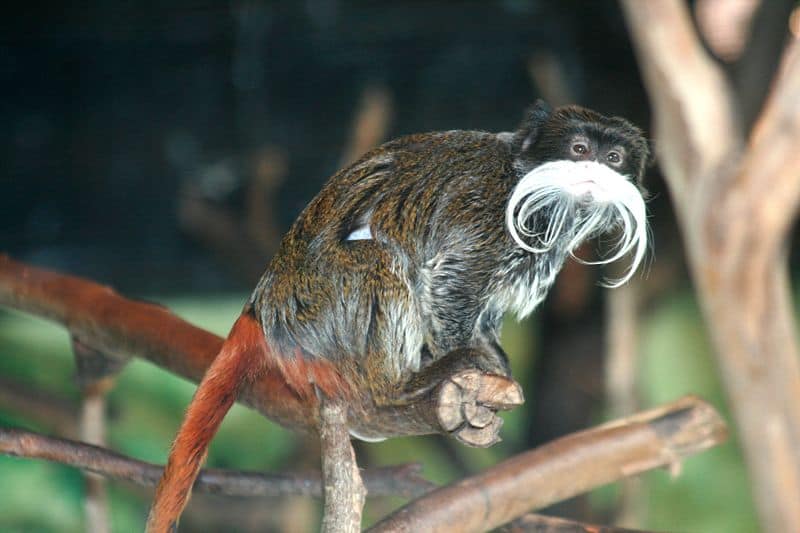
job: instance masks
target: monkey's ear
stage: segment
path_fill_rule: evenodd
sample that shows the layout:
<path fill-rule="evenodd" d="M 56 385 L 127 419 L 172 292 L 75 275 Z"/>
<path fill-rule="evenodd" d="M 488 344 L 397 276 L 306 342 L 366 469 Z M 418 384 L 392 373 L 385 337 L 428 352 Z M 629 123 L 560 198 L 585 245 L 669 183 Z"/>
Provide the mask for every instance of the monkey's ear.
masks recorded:
<path fill-rule="evenodd" d="M 552 107 L 542 99 L 537 99 L 535 103 L 527 110 L 524 118 L 518 130 L 515 132 L 513 141 L 514 153 L 519 154 L 525 151 L 534 144 L 536 140 L 542 125 L 546 122 L 552 113 Z"/>

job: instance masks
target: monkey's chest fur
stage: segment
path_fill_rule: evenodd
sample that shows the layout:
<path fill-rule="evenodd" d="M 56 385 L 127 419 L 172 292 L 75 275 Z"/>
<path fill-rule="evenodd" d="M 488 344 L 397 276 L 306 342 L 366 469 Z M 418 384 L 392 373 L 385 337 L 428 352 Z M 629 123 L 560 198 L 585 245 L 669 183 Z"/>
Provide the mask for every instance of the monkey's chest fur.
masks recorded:
<path fill-rule="evenodd" d="M 531 254 L 518 248 L 505 230 L 504 215 L 510 193 L 520 177 L 514 168 L 508 140 L 503 135 L 458 131 L 410 136 L 386 144 L 334 176 L 294 223 L 250 300 L 271 347 L 285 357 L 322 358 L 336 362 L 336 368 L 360 390 L 386 391 L 399 386 L 423 366 L 455 349 L 479 345 L 497 347 L 502 314 L 511 309 L 524 317 L 542 301 L 569 251 L 556 247 L 546 254 Z"/>

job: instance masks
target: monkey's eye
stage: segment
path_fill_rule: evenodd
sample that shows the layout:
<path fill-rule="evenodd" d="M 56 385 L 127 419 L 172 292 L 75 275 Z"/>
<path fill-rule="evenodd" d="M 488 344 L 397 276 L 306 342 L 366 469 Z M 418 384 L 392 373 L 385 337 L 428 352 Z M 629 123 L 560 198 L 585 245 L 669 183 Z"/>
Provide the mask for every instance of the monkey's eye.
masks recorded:
<path fill-rule="evenodd" d="M 582 155 L 586 154 L 588 151 L 588 149 L 586 145 L 582 143 L 576 143 L 572 145 L 572 150 L 575 154 Z"/>
<path fill-rule="evenodd" d="M 615 151 L 609 151 L 606 156 L 608 162 L 613 163 L 611 164 L 616 164 L 620 163 L 622 158 L 621 157 L 620 153 Z"/>

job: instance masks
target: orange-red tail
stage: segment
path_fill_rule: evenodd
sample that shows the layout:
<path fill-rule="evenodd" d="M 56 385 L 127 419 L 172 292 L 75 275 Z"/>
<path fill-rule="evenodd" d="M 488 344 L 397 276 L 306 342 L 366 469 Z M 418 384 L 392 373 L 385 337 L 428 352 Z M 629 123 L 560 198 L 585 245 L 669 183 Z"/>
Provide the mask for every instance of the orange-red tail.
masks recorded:
<path fill-rule="evenodd" d="M 236 400 L 243 385 L 252 381 L 259 373 L 264 371 L 268 353 L 262 330 L 257 321 L 248 313 L 243 313 L 234 325 L 227 339 L 202 380 L 190 404 L 178 433 L 173 443 L 164 473 L 159 483 L 147 523 L 147 533 L 163 533 L 175 530 L 179 517 L 189 498 L 192 485 L 206 456 L 209 443 L 218 429 L 225 415 Z"/>

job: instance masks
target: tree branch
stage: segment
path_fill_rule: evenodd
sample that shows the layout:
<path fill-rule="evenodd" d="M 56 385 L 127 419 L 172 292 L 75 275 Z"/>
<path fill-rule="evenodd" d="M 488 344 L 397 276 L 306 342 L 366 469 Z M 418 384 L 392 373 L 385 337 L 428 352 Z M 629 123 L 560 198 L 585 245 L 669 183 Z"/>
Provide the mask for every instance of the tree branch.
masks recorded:
<path fill-rule="evenodd" d="M 743 134 L 734 126 L 742 120 L 731 105 L 731 92 L 719 71 L 707 58 L 688 20 L 685 3 L 671 0 L 645 2 L 622 0 L 654 110 L 660 163 L 674 199 L 692 272 L 729 399 L 737 419 L 756 502 L 765 531 L 797 531 L 800 526 L 800 362 L 786 256 L 787 239 L 800 202 L 800 46 L 796 39 L 788 46 L 780 72 L 746 146 Z"/>
<path fill-rule="evenodd" d="M 361 529 L 361 521 L 366 492 L 362 482 L 355 456 L 350 440 L 347 421 L 347 407 L 342 404 L 323 400 L 320 412 L 320 436 L 322 452 L 322 471 L 324 486 L 324 511 L 321 531 L 325 533 L 358 533 Z"/>
<path fill-rule="evenodd" d="M 46 427 L 59 435 L 70 437 L 77 437 L 78 407 L 72 399 L 63 397 L 40 391 L 31 391 L 30 388 L 18 382 L 0 377 L 0 409 L 10 412 L 24 419 Z"/>
<path fill-rule="evenodd" d="M 682 0 L 661 0 L 642 2 L 635 0 L 621 0 L 654 114 L 654 126 L 660 164 L 668 178 L 677 209 L 683 209 L 683 200 L 688 200 L 692 183 L 713 171 L 741 145 L 741 134 L 735 119 L 731 114 L 732 100 L 730 88 L 721 71 L 704 49 L 696 33 L 685 4 Z"/>
<path fill-rule="evenodd" d="M 639 360 L 640 298 L 641 279 L 632 279 L 626 285 L 610 291 L 606 295 L 605 330 L 606 343 L 605 372 L 605 388 L 609 411 L 613 417 L 626 416 L 636 412 L 639 406 L 638 381 Z M 615 524 L 623 524 L 636 523 L 647 500 L 647 490 L 641 479 L 631 478 L 623 482 L 617 498 Z"/>
<path fill-rule="evenodd" d="M 0 453 L 21 457 L 42 459 L 71 466 L 109 478 L 130 482 L 138 485 L 155 487 L 162 474 L 163 467 L 127 457 L 102 447 L 59 438 L 49 437 L 25 430 L 0 427 Z M 192 491 L 239 497 L 271 497 L 289 494 L 322 497 L 322 482 L 318 472 L 286 472 L 278 474 L 267 474 L 219 469 L 203 469 L 195 483 Z M 389 467 L 365 470 L 362 475 L 370 497 L 391 496 L 413 497 L 422 495 L 436 486 L 421 477 L 419 465 L 408 464 Z"/>
<path fill-rule="evenodd" d="M 673 403 L 589 430 L 566 436 L 534 450 L 520 454 L 478 474 L 434 491 L 410 503 L 380 522 L 370 530 L 374 533 L 386 531 L 487 531 L 508 522 L 534 509 L 546 506 L 616 480 L 662 466 L 677 471 L 683 458 L 720 443 L 727 436 L 724 422 L 710 405 L 695 397 L 686 397 Z"/>
<path fill-rule="evenodd" d="M 733 77 L 743 125 L 748 128 L 752 125 L 763 105 L 770 88 L 772 77 L 778 67 L 781 53 L 785 46 L 789 32 L 787 21 L 797 2 L 793 0 L 762 0 L 753 16 L 750 26 L 749 40 L 739 59 L 733 68 Z"/>
<path fill-rule="evenodd" d="M 124 361 L 132 357 L 141 357 L 190 380 L 198 382 L 222 345 L 222 338 L 182 320 L 162 306 L 126 299 L 109 287 L 76 277 L 53 272 L 16 262 L 6 256 L 0 255 L 0 304 L 38 315 L 64 325 L 79 342 L 109 357 Z M 299 401 L 278 377 L 270 373 L 243 391 L 240 401 L 279 423 L 291 427 L 314 427 L 314 408 Z"/>
<path fill-rule="evenodd" d="M 76 277 L 53 272 L 16 262 L 0 254 L 0 303 L 62 323 L 81 346 L 123 362 L 134 356 L 142 357 L 174 373 L 198 382 L 221 347 L 222 339 L 181 319 L 162 306 L 126 299 L 110 288 Z M 382 407 L 367 404 L 351 408 L 349 415 L 351 428 L 368 427 L 372 432 L 379 428 L 384 436 L 401 436 L 440 433 L 444 432 L 436 414 L 447 407 L 438 393 L 441 388 L 435 388 L 405 405 Z M 277 423 L 296 429 L 316 428 L 318 420 L 318 406 L 316 402 L 303 401 L 291 391 L 277 373 L 267 373 L 242 391 L 238 401 L 253 408 Z M 511 380 L 501 380 L 504 386 L 495 388 L 500 400 L 519 386 Z M 496 424 L 484 431 L 485 436 L 492 437 L 500 428 Z M 513 405 L 522 403 L 520 397 Z M 482 381 L 491 382 L 491 377 Z"/>

